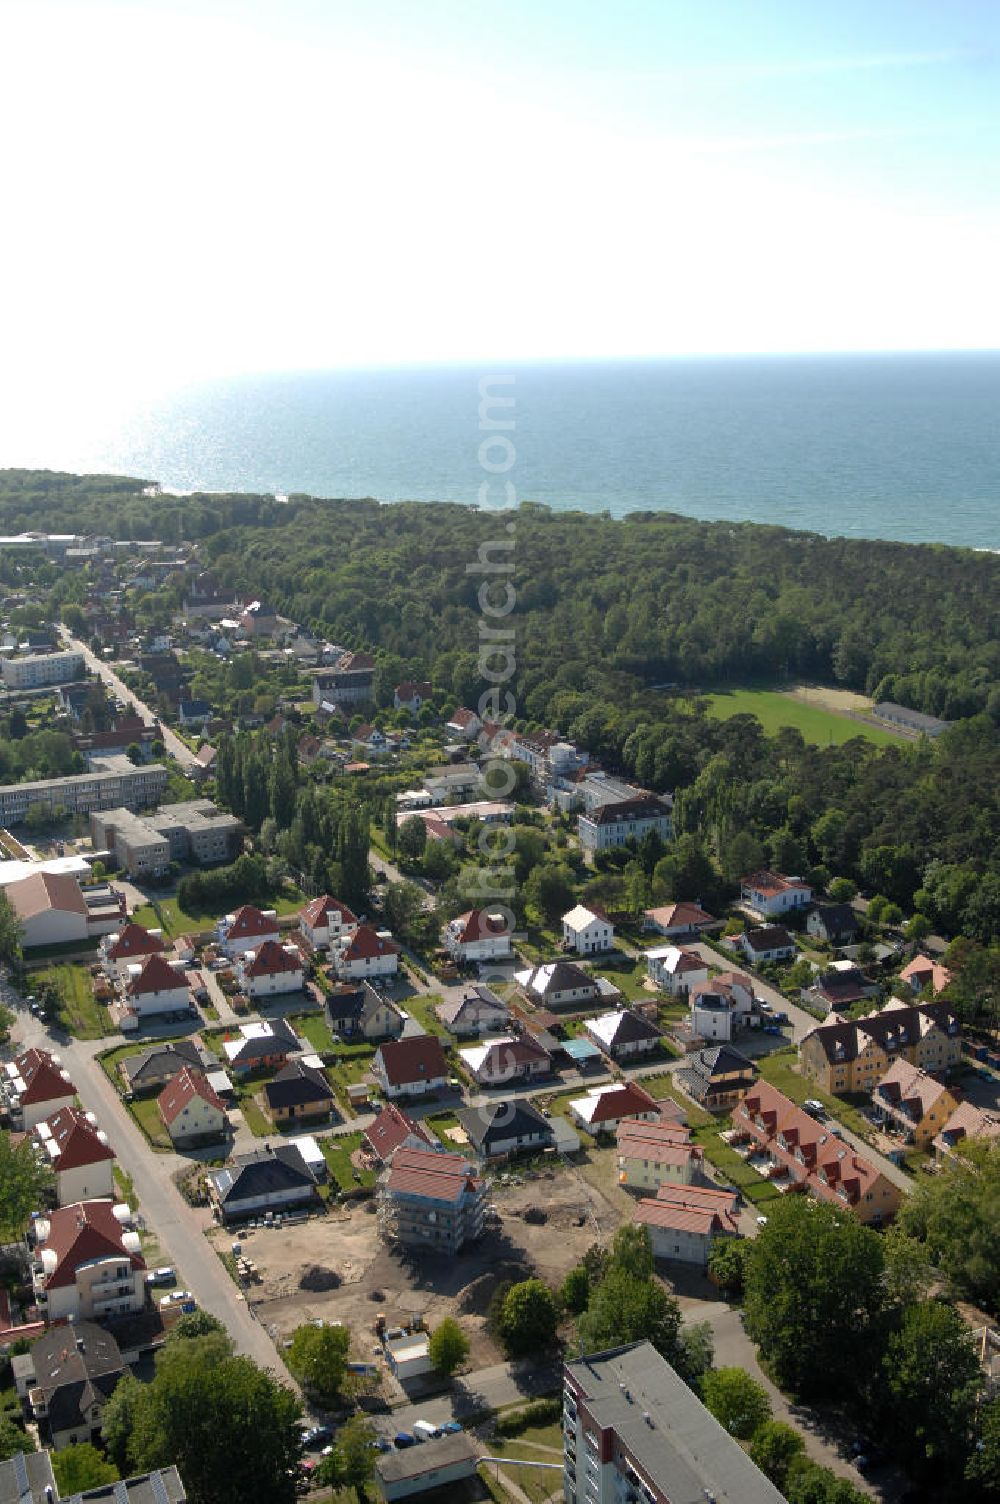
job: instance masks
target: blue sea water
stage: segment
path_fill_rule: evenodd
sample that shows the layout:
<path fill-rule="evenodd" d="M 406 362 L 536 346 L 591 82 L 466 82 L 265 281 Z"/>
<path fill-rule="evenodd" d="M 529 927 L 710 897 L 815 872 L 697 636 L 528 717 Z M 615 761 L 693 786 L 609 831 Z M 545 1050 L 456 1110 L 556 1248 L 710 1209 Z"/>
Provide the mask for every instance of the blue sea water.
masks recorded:
<path fill-rule="evenodd" d="M 177 489 L 230 490 L 473 502 L 485 475 L 479 461 L 479 382 L 484 377 L 513 374 L 515 462 L 508 475 L 520 499 L 620 516 L 637 509 L 664 509 L 706 519 L 750 520 L 845 535 L 1000 548 L 1000 353 L 738 357 L 289 374 L 248 377 L 193 386 L 131 413 L 108 413 L 69 454 L 55 446 L 48 465 L 136 474 Z M 1 463 L 27 462 L 1 451 Z"/>

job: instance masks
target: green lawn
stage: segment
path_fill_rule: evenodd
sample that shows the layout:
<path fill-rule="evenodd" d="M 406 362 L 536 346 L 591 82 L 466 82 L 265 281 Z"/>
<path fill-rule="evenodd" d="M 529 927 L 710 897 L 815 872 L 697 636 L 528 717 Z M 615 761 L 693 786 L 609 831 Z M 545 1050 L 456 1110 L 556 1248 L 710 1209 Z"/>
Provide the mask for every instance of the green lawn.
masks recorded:
<path fill-rule="evenodd" d="M 55 987 L 60 997 L 59 1021 L 69 1033 L 80 1039 L 98 1039 L 113 1032 L 110 1016 L 106 1007 L 96 1002 L 93 993 L 92 981 L 87 968 L 77 965 L 63 964 L 50 967 L 36 974 L 37 982 L 47 981 Z"/>
<path fill-rule="evenodd" d="M 781 1194 L 774 1185 L 751 1168 L 746 1163 L 729 1145 L 723 1142 L 720 1135 L 728 1127 L 728 1118 L 719 1123 L 713 1122 L 695 1129 L 692 1136 L 694 1142 L 702 1146 L 707 1160 L 718 1170 L 725 1181 L 737 1187 L 748 1201 L 761 1206 L 775 1199 Z"/>
<path fill-rule="evenodd" d="M 265 1137 L 279 1131 L 259 1106 L 253 1092 L 255 1088 L 248 1088 L 245 1093 L 237 1090 L 238 1105 L 247 1127 L 257 1136 Z"/>
<path fill-rule="evenodd" d="M 738 714 L 751 714 L 757 717 L 767 734 L 772 735 L 784 727 L 791 727 L 800 731 L 807 742 L 819 745 L 841 744 L 860 736 L 881 745 L 899 745 L 901 739 L 897 734 L 845 715 L 840 715 L 774 690 L 737 689 L 706 696 L 710 714 L 716 718 L 727 719 Z"/>
<path fill-rule="evenodd" d="M 307 1040 L 314 1050 L 321 1054 L 333 1052 L 335 1047 L 332 1033 L 323 1014 L 319 1012 L 308 1014 L 300 1014 L 289 1016 L 287 1021 L 299 1035 Z"/>
<path fill-rule="evenodd" d="M 640 1079 L 637 1084 L 659 1101 L 669 1097 L 686 1112 L 688 1124 L 693 1128 L 714 1122 L 712 1115 L 687 1098 L 675 1087 L 671 1075 L 666 1073 L 659 1075 Z"/>
<path fill-rule="evenodd" d="M 149 903 L 139 908 L 132 917 L 135 922 L 148 928 L 162 928 L 170 939 L 192 931 L 196 933 L 214 931 L 216 921 L 222 916 L 219 910 L 189 912 L 180 908 L 176 897 L 164 898 L 155 898 Z M 299 912 L 305 901 L 304 895 L 297 891 L 293 894 L 287 894 L 261 902 L 264 907 L 275 909 L 280 916 Z"/>
<path fill-rule="evenodd" d="M 148 1139 L 154 1149 L 169 1150 L 172 1146 L 158 1109 L 156 1096 L 143 1099 L 136 1099 L 128 1104 L 128 1109 Z"/>
<path fill-rule="evenodd" d="M 399 1005 L 404 1011 L 417 1020 L 428 1034 L 433 1034 L 443 1038 L 447 1044 L 450 1037 L 434 1010 L 443 1002 L 441 994 L 429 993 L 427 994 L 415 994 L 400 1001 Z"/>
<path fill-rule="evenodd" d="M 318 1140 L 327 1163 L 331 1178 L 342 1191 L 351 1191 L 359 1186 L 370 1187 L 375 1184 L 375 1176 L 372 1172 L 365 1170 L 360 1171 L 360 1182 L 354 1178 L 354 1167 L 351 1163 L 351 1154 L 361 1145 L 362 1137 L 360 1132 L 336 1137 L 328 1137 Z"/>
<path fill-rule="evenodd" d="M 794 1048 L 788 1047 L 760 1057 L 756 1061 L 762 1077 L 793 1101 L 800 1104 L 807 1099 L 820 1100 L 831 1116 L 862 1138 L 869 1139 L 871 1135 L 871 1126 L 858 1109 L 848 1099 L 827 1093 L 816 1086 L 814 1082 L 796 1070 L 797 1053 Z"/>

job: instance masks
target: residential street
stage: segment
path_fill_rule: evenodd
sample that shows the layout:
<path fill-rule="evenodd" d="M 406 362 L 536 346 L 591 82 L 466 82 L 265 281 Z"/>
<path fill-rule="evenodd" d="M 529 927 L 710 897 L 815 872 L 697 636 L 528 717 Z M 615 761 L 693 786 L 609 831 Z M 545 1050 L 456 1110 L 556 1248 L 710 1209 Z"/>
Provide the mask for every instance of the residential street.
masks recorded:
<path fill-rule="evenodd" d="M 147 724 L 151 725 L 159 721 L 156 713 L 135 695 L 114 672 L 110 665 L 98 658 L 85 643 L 72 637 L 65 627 L 59 626 L 59 631 L 65 647 L 73 649 L 83 654 L 88 669 L 101 678 L 122 702 L 132 707 Z M 185 769 L 195 764 L 195 757 L 190 748 L 167 727 L 162 725 L 162 736 L 167 752 Z"/>

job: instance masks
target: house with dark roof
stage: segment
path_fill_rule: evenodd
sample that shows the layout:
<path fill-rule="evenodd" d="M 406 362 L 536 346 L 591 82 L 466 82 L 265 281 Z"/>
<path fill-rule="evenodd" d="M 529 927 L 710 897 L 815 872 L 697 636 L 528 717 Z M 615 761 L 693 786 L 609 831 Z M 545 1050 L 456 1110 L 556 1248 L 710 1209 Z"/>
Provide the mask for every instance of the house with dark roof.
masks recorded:
<path fill-rule="evenodd" d="M 307 1119 L 329 1118 L 335 1106 L 335 1094 L 322 1069 L 299 1058 L 289 1062 L 271 1081 L 264 1084 L 262 1095 L 266 1110 L 272 1121 L 278 1124 Z"/>
<path fill-rule="evenodd" d="M 887 724 L 916 736 L 925 735 L 932 738 L 938 736 L 948 729 L 951 723 L 928 714 L 917 711 L 893 702 L 877 702 L 873 708 L 873 716 Z"/>
<path fill-rule="evenodd" d="M 857 917 L 850 903 L 832 903 L 828 904 L 817 904 L 808 915 L 805 925 L 806 933 L 812 937 L 836 947 L 853 944 L 857 939 L 859 928 Z"/>
<path fill-rule="evenodd" d="M 35 1301 L 44 1308 L 48 1321 L 88 1318 L 97 1320 L 142 1310 L 145 1302 L 145 1263 L 138 1234 L 130 1227 L 130 1214 L 106 1200 L 90 1200 L 54 1210 L 34 1223 L 33 1234 L 35 1242 L 32 1276 Z"/>
<path fill-rule="evenodd" d="M 354 932 L 359 924 L 357 918 L 348 906 L 330 895 L 323 894 L 307 903 L 299 913 L 299 931 L 304 940 L 314 949 L 328 949 L 336 944 L 345 936 Z"/>
<path fill-rule="evenodd" d="M 803 1073 L 831 1093 L 870 1093 L 894 1061 L 900 1058 L 935 1075 L 945 1075 L 961 1061 L 961 1026 L 957 1015 L 948 1004 L 938 1001 L 911 1005 L 892 997 L 884 1008 L 855 1019 L 830 1018 L 809 1031 L 799 1042 L 799 1060 Z"/>
<path fill-rule="evenodd" d="M 72 1494 L 62 1504 L 187 1504 L 187 1494 L 176 1467 L 172 1465 L 121 1480 L 113 1484 L 101 1485 Z M 27 1453 L 15 1453 L 9 1460 L 0 1462 L 0 1504 L 58 1504 L 59 1496 L 52 1467 L 50 1450 Z"/>
<path fill-rule="evenodd" d="M 794 939 L 783 926 L 770 925 L 750 929 L 737 937 L 734 943 L 741 948 L 751 966 L 793 959 L 798 951 Z"/>
<path fill-rule="evenodd" d="M 58 1451 L 71 1444 L 101 1441 L 104 1407 L 127 1368 L 115 1337 L 92 1321 L 88 1320 L 51 1328 L 36 1341 L 29 1352 L 12 1358 L 16 1391 L 39 1430 L 40 1440 Z"/>
<path fill-rule="evenodd" d="M 703 1107 L 710 1111 L 729 1111 L 757 1081 L 759 1073 L 753 1062 L 726 1042 L 703 1049 L 688 1056 L 683 1067 L 677 1074 L 678 1084 Z"/>
<path fill-rule="evenodd" d="M 477 1037 L 505 1029 L 510 1018 L 507 1007 L 495 992 L 484 983 L 469 988 L 462 998 L 439 1004 L 435 1013 L 448 1032 L 457 1038 Z"/>
<path fill-rule="evenodd" d="M 301 1052 L 305 1045 L 285 1018 L 278 1017 L 240 1025 L 234 1037 L 224 1040 L 222 1046 L 226 1068 L 242 1075 L 254 1070 L 285 1066 L 290 1055 Z"/>
<path fill-rule="evenodd" d="M 550 1053 L 528 1034 L 510 1034 L 479 1044 L 467 1046 L 458 1052 L 462 1065 L 478 1085 L 486 1087 L 499 1086 L 543 1077 L 551 1073 L 552 1063 Z"/>
<path fill-rule="evenodd" d="M 129 1056 L 118 1063 L 118 1070 L 126 1092 L 138 1095 L 160 1089 L 184 1067 L 194 1070 L 207 1070 L 205 1053 L 190 1039 L 176 1039 Z"/>
<path fill-rule="evenodd" d="M 310 1205 L 317 1200 L 316 1181 L 298 1149 L 292 1144 L 266 1145 L 262 1148 L 235 1156 L 231 1165 L 209 1172 L 206 1178 L 210 1200 L 217 1217 L 226 1223 L 267 1212 L 280 1212 L 291 1208 Z"/>
<path fill-rule="evenodd" d="M 376 1051 L 372 1066 L 372 1073 L 384 1094 L 389 1098 L 426 1096 L 444 1089 L 448 1083 L 449 1070 L 440 1039 L 432 1035 L 415 1035 L 383 1043 Z"/>
<path fill-rule="evenodd" d="M 616 1060 L 632 1060 L 638 1056 L 655 1052 L 661 1046 L 661 1033 L 656 1025 L 629 1008 L 623 1008 L 586 1020 L 586 1033 L 608 1058 Z"/>
<path fill-rule="evenodd" d="M 802 992 L 803 1003 L 823 1009 L 827 1013 L 845 1010 L 873 995 L 878 989 L 855 963 L 846 960 L 834 962 L 817 974 L 811 985 Z"/>
<path fill-rule="evenodd" d="M 539 1153 L 555 1143 L 555 1134 L 551 1124 L 529 1101 L 516 1099 L 495 1102 L 479 1107 L 466 1109 L 458 1113 L 459 1122 L 476 1154 L 483 1159 L 500 1159 L 524 1153 Z"/>
<path fill-rule="evenodd" d="M 393 1244 L 440 1253 L 456 1253 L 483 1234 L 488 1189 L 468 1160 L 457 1154 L 399 1147 L 380 1178 L 377 1191 L 378 1223 L 383 1238 Z"/>
<path fill-rule="evenodd" d="M 224 1104 L 202 1071 L 184 1067 L 163 1089 L 157 1101 L 160 1116 L 175 1148 L 190 1148 L 212 1143 L 228 1136 L 229 1124 Z"/>
<path fill-rule="evenodd" d="M 98 1128 L 96 1117 L 74 1106 L 64 1106 L 34 1127 L 32 1135 L 39 1154 L 53 1171 L 58 1205 L 63 1207 L 80 1201 L 115 1196 L 113 1171 L 115 1155 L 109 1144 L 107 1134 Z"/>
<path fill-rule="evenodd" d="M 515 973 L 515 980 L 528 1000 L 547 1009 L 580 1008 L 601 1000 L 605 994 L 599 979 L 574 962 L 560 960 Z"/>
<path fill-rule="evenodd" d="M 656 832 L 664 842 L 670 839 L 672 824 L 671 810 L 668 804 L 654 795 L 644 793 L 635 797 L 602 804 L 587 812 L 578 815 L 577 832 L 581 843 L 585 849 L 593 851 L 615 849 L 625 846 L 630 839 L 641 841 L 648 832 Z"/>
<path fill-rule="evenodd" d="M 203 729 L 212 718 L 213 710 L 210 702 L 198 699 L 185 700 L 181 699 L 178 706 L 178 715 L 181 726 L 186 728 L 195 727 Z"/>
<path fill-rule="evenodd" d="M 9 1117 L 11 1127 L 18 1131 L 27 1131 L 61 1108 L 72 1105 L 76 1096 L 76 1089 L 59 1056 L 34 1046 L 0 1065 L 0 1105 Z"/>
<path fill-rule="evenodd" d="M 419 1122 L 409 1117 L 393 1102 L 385 1102 L 374 1121 L 363 1135 L 363 1146 L 372 1157 L 383 1165 L 388 1163 L 397 1149 L 403 1146 L 414 1148 L 440 1148 L 439 1142 L 434 1135 Z"/>
<path fill-rule="evenodd" d="M 345 1040 L 364 1040 L 375 1042 L 401 1036 L 405 1025 L 405 1020 L 401 1011 L 393 1002 L 381 994 L 366 980 L 359 983 L 335 985 L 327 995 L 325 1009 L 332 1031 Z"/>

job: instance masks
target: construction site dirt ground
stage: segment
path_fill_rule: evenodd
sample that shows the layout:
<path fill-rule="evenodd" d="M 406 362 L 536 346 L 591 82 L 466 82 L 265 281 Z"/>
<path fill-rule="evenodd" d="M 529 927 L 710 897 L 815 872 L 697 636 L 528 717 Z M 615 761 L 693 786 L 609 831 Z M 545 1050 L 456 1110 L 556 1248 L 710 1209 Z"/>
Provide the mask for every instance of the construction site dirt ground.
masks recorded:
<path fill-rule="evenodd" d="M 608 1241 L 624 1217 L 616 1186 L 610 1196 L 593 1184 L 586 1164 L 559 1164 L 511 1186 L 494 1183 L 490 1200 L 500 1214 L 500 1227 L 489 1228 L 478 1244 L 454 1256 L 393 1250 L 381 1240 L 372 1200 L 277 1230 L 212 1229 L 207 1235 L 218 1252 L 228 1252 L 234 1238 L 257 1267 L 259 1278 L 246 1291 L 256 1316 L 280 1344 L 306 1321 L 342 1322 L 352 1331 L 352 1355 L 366 1360 L 375 1346 L 374 1318 L 383 1312 L 390 1326 L 403 1323 L 418 1314 L 431 1329 L 448 1315 L 459 1320 L 471 1343 L 468 1365 L 473 1371 L 503 1360 L 485 1328 L 490 1298 L 500 1282 L 538 1276 L 555 1287 L 595 1241 Z M 303 1277 L 312 1286 L 331 1284 L 333 1289 L 302 1288 Z"/>

